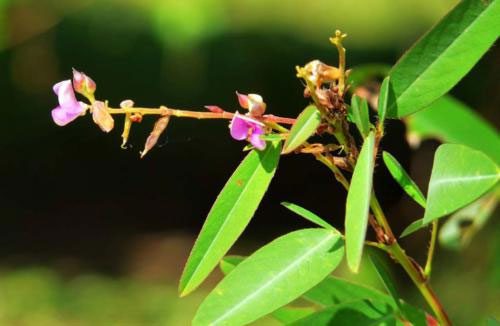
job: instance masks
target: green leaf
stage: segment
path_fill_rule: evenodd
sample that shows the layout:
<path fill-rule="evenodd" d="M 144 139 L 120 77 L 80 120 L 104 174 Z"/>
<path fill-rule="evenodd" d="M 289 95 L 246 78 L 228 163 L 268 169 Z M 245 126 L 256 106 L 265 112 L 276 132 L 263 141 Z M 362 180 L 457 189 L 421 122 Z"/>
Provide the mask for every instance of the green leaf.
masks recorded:
<path fill-rule="evenodd" d="M 230 273 L 236 266 L 237 265 L 243 261 L 246 257 L 237 255 L 230 255 L 226 256 L 220 261 L 219 266 L 224 275 L 226 275 Z"/>
<path fill-rule="evenodd" d="M 212 207 L 192 250 L 183 272 L 178 290 L 183 297 L 200 285 L 231 247 L 246 227 L 258 206 L 266 191 L 275 173 L 278 163 L 281 149 L 279 144 L 269 144 L 263 152 L 253 150 L 247 155 L 227 182 Z"/>
<path fill-rule="evenodd" d="M 321 115 L 318 109 L 313 105 L 309 105 L 303 110 L 292 127 L 283 147 L 283 154 L 289 153 L 304 143 L 307 139 L 313 135 L 320 124 L 321 120 Z"/>
<path fill-rule="evenodd" d="M 400 236 L 402 238 L 407 236 L 421 229 L 422 228 L 427 227 L 429 224 L 424 223 L 423 217 L 411 223 L 409 226 L 404 229 Z"/>
<path fill-rule="evenodd" d="M 381 258 L 377 252 L 370 250 L 369 252 L 369 256 L 374 267 L 384 286 L 391 296 L 395 305 L 401 310 L 401 307 L 398 293 L 397 292 L 395 284 L 393 283 L 391 274 L 386 264 L 382 258 Z"/>
<path fill-rule="evenodd" d="M 387 113 L 389 118 L 400 118 L 424 108 L 446 93 L 467 73 L 498 38 L 500 30 L 500 1 L 496 0 L 487 1 L 473 0 L 463 0 L 430 31 L 413 46 L 397 63 L 390 72 L 392 89 L 394 96 Z"/>
<path fill-rule="evenodd" d="M 390 82 L 390 78 L 388 75 L 383 81 L 381 85 L 378 101 L 378 107 L 377 105 L 378 111 L 379 122 L 382 126 L 384 124 L 387 113 L 387 108 L 389 101 Z"/>
<path fill-rule="evenodd" d="M 443 216 L 447 215 L 458 209 L 463 207 L 480 197 L 497 183 L 500 177 L 497 165 L 483 153 L 472 149 L 463 145 L 449 144 L 445 144 L 440 146 L 436 152 L 430 180 L 427 202 L 427 206 L 424 217 L 424 225 Z"/>
<path fill-rule="evenodd" d="M 398 183 L 408 195 L 424 208 L 426 207 L 426 201 L 424 196 L 418 187 L 408 174 L 403 168 L 397 160 L 390 153 L 383 151 L 383 160 L 391 175 Z"/>
<path fill-rule="evenodd" d="M 368 105 L 366 99 L 362 99 L 354 94 L 351 101 L 351 117 L 353 121 L 356 125 L 362 137 L 365 138 L 368 136 L 370 130 L 369 111 Z"/>
<path fill-rule="evenodd" d="M 295 213 L 300 216 L 308 220 L 317 225 L 326 229 L 335 230 L 334 227 L 320 217 L 310 211 L 295 204 L 287 202 L 282 202 L 281 205 Z"/>
<path fill-rule="evenodd" d="M 477 232 L 482 229 L 484 225 L 492 215 L 498 203 L 498 196 L 499 194 L 493 191 L 476 201 L 453 214 L 443 225 L 440 230 L 439 237 L 440 244 L 445 247 L 456 250 L 466 247 Z"/>
<path fill-rule="evenodd" d="M 240 325 L 249 323 L 289 303 L 320 282 L 338 266 L 343 256 L 343 242 L 338 232 L 324 229 L 304 229 L 284 235 L 261 248 L 235 267 L 215 288 L 207 297 L 200 306 L 193 320 L 193 325 Z"/>
<path fill-rule="evenodd" d="M 286 306 L 278 309 L 272 313 L 273 317 L 284 324 L 290 324 L 294 322 L 304 318 L 316 312 L 316 310 L 312 307 L 292 307 Z"/>
<path fill-rule="evenodd" d="M 464 104 L 450 96 L 444 96 L 436 101 L 427 108 L 414 114 L 409 116 L 406 120 L 410 139 L 421 138 L 421 139 L 432 138 L 436 138 L 443 142 L 456 143 L 468 146 L 481 151 L 488 155 L 498 164 L 500 164 L 500 136 L 493 126 Z"/>
<path fill-rule="evenodd" d="M 386 303 L 366 299 L 357 301 L 343 303 L 330 307 L 324 309 L 299 320 L 291 325 L 297 326 L 302 325 L 306 326 L 315 325 L 351 325 L 362 326 L 385 325 L 395 325 L 397 319 L 397 315 L 393 309 Z"/>
<path fill-rule="evenodd" d="M 358 271 L 361 260 L 368 221 L 369 206 L 371 197 L 374 165 L 374 147 L 375 139 L 374 132 L 370 132 L 369 136 L 365 140 L 363 145 L 355 167 L 347 197 L 346 204 L 345 232 L 346 242 L 346 256 L 349 268 L 354 272 Z"/>
<path fill-rule="evenodd" d="M 356 301 L 368 299 L 383 302 L 395 308 L 394 302 L 391 297 L 375 289 L 364 286 L 364 285 L 353 283 L 344 279 L 333 276 L 330 276 L 303 295 L 303 298 L 317 305 L 325 307 L 336 305 L 343 302 L 352 301 Z"/>

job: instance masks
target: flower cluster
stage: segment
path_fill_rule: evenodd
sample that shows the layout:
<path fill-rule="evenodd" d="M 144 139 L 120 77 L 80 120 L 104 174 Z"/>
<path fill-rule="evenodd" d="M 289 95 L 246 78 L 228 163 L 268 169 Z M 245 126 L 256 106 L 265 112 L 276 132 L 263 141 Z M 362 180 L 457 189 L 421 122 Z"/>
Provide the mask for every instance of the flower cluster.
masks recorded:
<path fill-rule="evenodd" d="M 237 140 L 247 140 L 255 149 L 262 150 L 266 148 L 266 141 L 262 138 L 269 130 L 266 126 L 266 121 L 270 119 L 281 119 L 275 116 L 264 116 L 266 105 L 261 96 L 257 94 L 241 94 L 236 92 L 239 103 L 242 108 L 249 111 L 245 114 L 241 114 L 237 111 L 233 113 L 228 112 L 216 106 L 209 106 L 205 107 L 211 112 L 202 112 L 178 110 L 161 107 L 156 109 L 134 108 L 134 103 L 130 100 L 126 100 L 121 103 L 119 108 L 110 108 L 106 101 L 95 100 L 96 83 L 84 73 L 73 69 L 73 79 L 62 81 L 54 85 L 54 91 L 58 97 L 59 105 L 52 112 L 52 118 L 57 125 L 64 126 L 83 115 L 89 110 L 95 123 L 105 132 L 110 132 L 114 127 L 114 121 L 111 114 L 125 114 L 125 121 L 122 136 L 123 140 L 122 147 L 124 149 L 133 123 L 141 123 L 144 114 L 159 116 L 141 154 L 141 158 L 155 145 L 159 137 L 166 128 L 171 116 L 203 119 L 208 118 L 232 119 L 229 125 L 231 137 Z M 88 99 L 89 104 L 77 100 L 75 91 Z M 292 119 L 282 118 L 288 123 Z"/>

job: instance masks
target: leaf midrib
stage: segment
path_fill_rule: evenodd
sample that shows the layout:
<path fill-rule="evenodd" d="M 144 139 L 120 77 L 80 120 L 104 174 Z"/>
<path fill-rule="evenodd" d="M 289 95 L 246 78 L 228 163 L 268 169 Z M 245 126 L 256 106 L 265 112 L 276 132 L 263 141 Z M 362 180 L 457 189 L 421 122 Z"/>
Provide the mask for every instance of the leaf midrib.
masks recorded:
<path fill-rule="evenodd" d="M 490 5 L 488 5 L 476 18 L 472 20 L 470 24 L 466 28 L 465 27 L 459 37 L 455 38 L 455 40 L 451 42 L 439 56 L 433 61 L 415 78 L 413 82 L 412 82 L 402 91 L 398 97 L 398 99 L 403 98 L 404 94 L 406 94 L 410 88 L 422 78 L 422 76 L 426 74 L 428 70 L 432 67 L 438 62 L 440 62 L 442 57 L 446 54 L 453 45 L 456 44 L 461 37 L 460 36 L 463 36 L 474 24 L 476 22 L 490 9 Z M 397 99 L 393 106 L 396 105 Z M 399 117 L 399 112 L 398 115 Z"/>
<path fill-rule="evenodd" d="M 232 207 L 229 212 L 226 216 L 230 216 L 233 212 L 243 196 L 249 188 L 248 184 L 249 185 L 260 169 L 261 163 L 260 165 L 260 161 L 256 168 L 251 175 L 248 180 L 245 187 L 240 194 Z M 231 218 L 226 218 L 219 229 L 219 230 L 213 238 L 212 242 L 210 244 L 207 248 L 205 252 L 208 252 L 213 246 L 216 241 L 223 232 L 220 231 L 223 229 L 230 219 Z M 193 277 L 198 271 L 200 267 L 205 260 L 208 255 L 204 255 L 200 260 L 193 272 L 191 273 L 190 282 L 189 280 L 185 287 L 186 288 L 193 278 Z M 261 161 L 265 161 L 269 154 L 273 154 L 273 151 L 269 151 L 269 152 L 265 154 Z M 210 217 L 210 212 L 209 215 Z"/>
<path fill-rule="evenodd" d="M 283 275 L 285 275 L 296 266 L 298 265 L 308 258 L 320 248 L 328 241 L 330 241 L 335 234 L 333 232 L 327 236 L 327 237 L 311 248 L 303 253 L 298 259 L 294 260 L 292 264 L 291 264 L 271 278 L 254 292 L 235 305 L 229 310 L 213 322 L 215 326 L 218 322 L 222 321 L 239 309 L 242 305 L 251 300 L 255 297 L 260 293 L 266 289 L 273 283 L 277 280 L 281 279 Z"/>

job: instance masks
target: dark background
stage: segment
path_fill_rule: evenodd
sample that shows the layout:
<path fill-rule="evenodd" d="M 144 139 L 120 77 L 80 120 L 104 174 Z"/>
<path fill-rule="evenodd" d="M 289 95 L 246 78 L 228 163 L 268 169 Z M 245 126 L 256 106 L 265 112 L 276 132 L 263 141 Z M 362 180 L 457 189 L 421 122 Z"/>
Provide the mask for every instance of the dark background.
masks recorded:
<path fill-rule="evenodd" d="M 357 18 L 348 5 L 338 5 L 350 18 L 342 18 L 340 26 L 317 16 L 326 8 L 301 11 L 302 2 L 293 10 L 267 9 L 264 2 L 238 4 L 224 1 L 195 1 L 181 6 L 171 1 L 145 2 L 144 6 L 133 2 L 14 2 L 2 2 L 0 69 L 0 95 L 2 107 L 0 134 L 0 260 L 6 278 L 20 271 L 39 279 L 37 267 L 61 279 L 61 292 L 69 281 L 90 273 L 103 276 L 110 283 L 122 278 L 174 286 L 192 244 L 214 199 L 244 154 L 241 150 L 244 144 L 230 139 L 226 121 L 172 120 L 158 147 L 141 160 L 138 155 L 154 122 L 146 117 L 141 125 L 133 127 L 128 150 L 120 150 L 122 117 L 115 118 L 115 130 L 106 135 L 86 116 L 61 129 L 51 121 L 50 111 L 58 102 L 50 87 L 58 81 L 71 78 L 71 67 L 84 71 L 97 82 L 97 97 L 116 107 L 122 99 L 132 99 L 140 106 L 155 107 L 159 105 L 200 110 L 207 104 L 218 105 L 231 111 L 238 108 L 235 91 L 261 94 L 267 103 L 269 113 L 295 117 L 308 102 L 303 98 L 301 85 L 294 75 L 294 66 L 317 58 L 335 65 L 337 52 L 327 41 L 334 28 L 347 26 L 348 65 L 353 67 L 367 63 L 393 63 L 411 43 L 451 6 L 453 1 L 441 2 L 431 11 L 417 7 L 413 14 L 408 3 L 402 17 L 396 19 L 389 7 L 362 7 Z M 234 252 L 246 253 L 281 234 L 309 225 L 280 206 L 281 201 L 294 202 L 312 210 L 341 228 L 343 218 L 345 194 L 328 170 L 307 155 L 289 155 L 282 158 L 272 185 Z M 499 49 L 495 46 L 452 92 L 498 127 L 498 104 Z M 401 161 L 425 191 L 436 142 L 427 140 L 417 151 L 411 151 L 404 138 L 405 127 L 400 121 L 390 121 L 383 146 Z M 397 233 L 422 213 L 417 205 L 405 198 L 382 166 L 377 166 L 376 189 Z M 424 257 L 428 233 L 422 232 L 403 242 L 412 254 L 420 259 Z M 492 275 L 487 246 L 481 257 L 469 252 L 479 271 L 470 277 Z M 85 309 L 72 315 L 62 308 L 63 314 L 53 320 L 66 322 L 73 317 L 83 323 L 95 321 Z M 440 251 L 437 258 L 454 262 L 447 271 L 461 271 L 459 254 Z M 457 281 L 441 286 L 451 311 L 455 310 L 454 289 Z M 24 320 L 28 325 L 33 323 L 29 313 L 18 307 L 21 313 L 4 315 L 6 321 Z M 471 322 L 497 310 L 479 306 L 471 308 Z M 364 18 L 370 10 L 379 19 L 376 31 Z M 480 282 L 474 287 L 477 296 L 485 292 L 489 286 Z M 495 237 L 481 232 L 483 246 Z M 500 300 L 493 290 L 491 294 L 491 308 Z M 400 284 L 404 288 L 406 279 L 402 276 Z M 333 11 L 334 5 L 321 2 Z M 131 324 L 145 321 L 137 317 Z M 395 25 L 386 24 L 392 17 Z M 410 286 L 408 296 L 414 295 Z"/>

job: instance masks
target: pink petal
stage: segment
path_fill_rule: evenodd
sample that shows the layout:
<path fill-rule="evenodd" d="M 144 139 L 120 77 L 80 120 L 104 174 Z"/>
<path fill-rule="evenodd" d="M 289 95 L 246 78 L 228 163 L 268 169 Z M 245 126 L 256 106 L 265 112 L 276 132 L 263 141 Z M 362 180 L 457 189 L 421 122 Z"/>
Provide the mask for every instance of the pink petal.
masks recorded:
<path fill-rule="evenodd" d="M 230 133 L 233 139 L 239 140 L 243 140 L 247 138 L 248 134 L 249 127 L 251 127 L 245 120 L 240 117 L 243 117 L 237 113 L 239 112 L 236 112 L 230 124 Z"/>
<path fill-rule="evenodd" d="M 76 119 L 80 114 L 81 113 L 77 113 L 69 112 L 63 108 L 59 106 L 54 109 L 51 112 L 52 117 L 55 123 L 60 126 L 64 126 Z"/>
<path fill-rule="evenodd" d="M 71 80 L 66 80 L 55 85 L 54 88 L 58 96 L 58 100 L 61 107 L 70 112 L 79 113 L 83 112 L 82 107 L 76 99 Z"/>
<path fill-rule="evenodd" d="M 262 132 L 258 132 L 256 129 L 251 135 L 249 139 L 250 143 L 256 148 L 260 150 L 261 150 L 265 149 L 266 145 L 266 144 L 265 140 L 264 140 L 259 137 L 263 134 L 263 130 Z"/>

